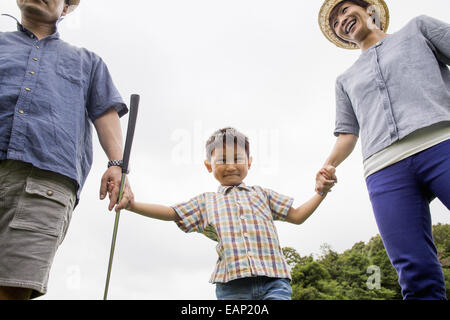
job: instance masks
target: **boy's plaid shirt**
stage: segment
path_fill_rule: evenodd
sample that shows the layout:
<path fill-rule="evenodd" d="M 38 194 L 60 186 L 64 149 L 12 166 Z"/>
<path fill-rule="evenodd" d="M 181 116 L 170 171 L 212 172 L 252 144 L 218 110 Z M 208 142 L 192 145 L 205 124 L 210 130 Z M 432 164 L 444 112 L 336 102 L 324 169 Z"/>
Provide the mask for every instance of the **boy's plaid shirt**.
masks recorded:
<path fill-rule="evenodd" d="M 219 257 L 215 269 L 209 282 L 216 283 L 224 283 L 240 278 L 258 276 L 262 276 L 291 279 L 290 273 L 281 249 L 276 229 L 274 224 L 274 220 L 284 221 L 293 203 L 293 199 L 279 194 L 271 190 L 262 188 L 258 186 L 248 187 L 243 184 L 235 187 L 231 186 L 226 187 L 220 186 L 217 193 L 204 193 L 187 202 L 172 207 L 181 219 L 175 223 L 185 232 L 198 232 L 219 243 L 216 248 Z"/>

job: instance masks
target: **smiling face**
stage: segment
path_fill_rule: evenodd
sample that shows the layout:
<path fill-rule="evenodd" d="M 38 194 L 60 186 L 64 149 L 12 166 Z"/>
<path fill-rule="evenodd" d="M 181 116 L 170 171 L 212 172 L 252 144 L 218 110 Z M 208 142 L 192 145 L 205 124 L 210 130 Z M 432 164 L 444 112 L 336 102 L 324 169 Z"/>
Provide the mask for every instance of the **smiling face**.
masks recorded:
<path fill-rule="evenodd" d="M 368 11 L 368 6 L 364 7 L 349 1 L 344 1 L 336 6 L 330 14 L 330 25 L 338 37 L 346 41 L 360 45 L 370 34 L 373 30 L 378 29 L 374 23 L 373 19 Z"/>
<path fill-rule="evenodd" d="M 61 16 L 65 16 L 69 7 L 64 0 L 17 0 L 17 4 L 23 16 L 28 17 L 41 22 L 46 23 L 55 23 Z"/>
<path fill-rule="evenodd" d="M 208 171 L 213 173 L 215 178 L 224 186 L 236 186 L 242 183 L 245 178 L 246 177 L 251 166 L 252 158 L 248 156 L 244 148 L 235 144 L 233 145 L 227 145 L 220 154 L 217 149 L 213 151 L 211 158 L 211 162 L 205 160 L 205 165 Z"/>

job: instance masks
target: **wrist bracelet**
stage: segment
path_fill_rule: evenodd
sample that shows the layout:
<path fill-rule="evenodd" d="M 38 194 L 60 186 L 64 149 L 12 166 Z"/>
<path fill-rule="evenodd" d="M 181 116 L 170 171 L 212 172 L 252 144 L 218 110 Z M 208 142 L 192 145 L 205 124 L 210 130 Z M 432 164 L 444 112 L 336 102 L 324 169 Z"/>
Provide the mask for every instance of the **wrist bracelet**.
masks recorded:
<path fill-rule="evenodd" d="M 113 160 L 108 162 L 108 169 L 113 166 L 117 166 L 123 169 L 123 161 L 121 160 Z M 126 174 L 129 174 L 129 170 L 127 170 Z"/>
<path fill-rule="evenodd" d="M 113 167 L 111 166 L 115 166 L 122 167 L 123 163 L 123 161 L 121 160 L 111 160 L 113 161 L 109 161 L 108 164 L 108 168 Z"/>

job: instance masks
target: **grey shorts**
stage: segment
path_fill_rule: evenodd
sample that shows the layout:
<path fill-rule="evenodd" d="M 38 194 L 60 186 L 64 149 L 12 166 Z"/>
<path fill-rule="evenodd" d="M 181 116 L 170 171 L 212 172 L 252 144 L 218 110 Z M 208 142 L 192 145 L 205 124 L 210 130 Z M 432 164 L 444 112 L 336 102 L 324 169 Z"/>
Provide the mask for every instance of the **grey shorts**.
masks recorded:
<path fill-rule="evenodd" d="M 72 180 L 61 175 L 47 171 L 43 171 L 23 162 L 6 160 L 0 162 L 0 286 L 29 288 L 33 290 L 32 297 L 33 299 L 46 293 L 49 274 L 52 263 L 57 249 L 64 239 L 71 217 L 76 198 L 76 188 Z"/>

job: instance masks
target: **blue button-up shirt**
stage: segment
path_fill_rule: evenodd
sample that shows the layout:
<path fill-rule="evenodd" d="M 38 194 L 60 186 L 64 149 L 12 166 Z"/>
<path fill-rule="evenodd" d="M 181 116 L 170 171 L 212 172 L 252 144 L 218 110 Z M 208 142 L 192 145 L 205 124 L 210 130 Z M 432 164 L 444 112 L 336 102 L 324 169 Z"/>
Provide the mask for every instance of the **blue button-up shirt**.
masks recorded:
<path fill-rule="evenodd" d="M 414 19 L 399 31 L 386 37 L 363 53 L 350 69 L 336 80 L 336 102 L 337 106 L 335 135 L 346 133 L 360 135 L 364 160 L 417 130 L 437 123 L 450 121 L 450 71 L 446 65 L 450 65 L 450 25 L 426 16 L 421 16 Z"/>
<path fill-rule="evenodd" d="M 91 123 L 112 107 L 122 117 L 128 110 L 114 85 L 105 63 L 95 54 L 85 49 L 77 48 L 61 40 L 58 32 L 39 40 L 28 30 L 18 23 L 18 32 L 0 32 L 0 160 L 11 159 L 33 164 L 36 167 L 63 175 L 72 179 L 78 184 L 78 197 L 90 170 L 93 156 L 92 143 L 92 128 Z"/>

